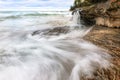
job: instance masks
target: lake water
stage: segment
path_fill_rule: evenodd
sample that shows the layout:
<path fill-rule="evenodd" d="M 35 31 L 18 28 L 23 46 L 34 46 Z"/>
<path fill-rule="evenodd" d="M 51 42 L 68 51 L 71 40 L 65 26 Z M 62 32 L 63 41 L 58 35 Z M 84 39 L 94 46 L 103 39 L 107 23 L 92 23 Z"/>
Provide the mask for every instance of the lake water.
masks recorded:
<path fill-rule="evenodd" d="M 3 11 L 1 12 L 0 13 L 0 80 L 80 80 L 81 77 L 90 78 L 94 77 L 93 73 L 98 69 L 101 68 L 108 68 L 110 64 L 109 62 L 110 56 L 107 54 L 101 49 L 97 47 L 89 42 L 85 41 L 82 37 L 89 32 L 91 28 L 82 27 L 82 24 L 76 25 L 75 26 L 74 21 L 71 20 L 71 13 L 66 11 L 13 11 Z M 67 28 L 67 33 L 61 33 L 58 35 L 53 35 L 57 33 L 56 32 L 53 34 L 48 36 L 47 31 L 48 33 L 51 31 L 48 31 L 58 27 Z M 34 35 L 31 34 L 36 31 L 39 30 L 41 31 L 38 34 Z M 75 18 L 77 19 L 77 14 Z"/>

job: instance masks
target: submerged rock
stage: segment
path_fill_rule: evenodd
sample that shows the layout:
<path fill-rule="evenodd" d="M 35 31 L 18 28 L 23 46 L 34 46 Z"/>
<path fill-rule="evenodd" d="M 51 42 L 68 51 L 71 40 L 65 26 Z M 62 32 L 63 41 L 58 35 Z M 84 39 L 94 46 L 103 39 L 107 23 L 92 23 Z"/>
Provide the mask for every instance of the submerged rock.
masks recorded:
<path fill-rule="evenodd" d="M 81 16 L 81 18 L 86 24 L 94 22 L 98 25 L 100 25 L 110 27 L 120 27 L 120 0 L 75 0 L 74 4 L 71 8 L 70 10 L 72 11 L 76 9 L 77 8 L 82 9 Z"/>
<path fill-rule="evenodd" d="M 54 35 L 58 35 L 68 33 L 70 31 L 70 27 L 66 26 L 64 27 L 56 27 L 51 29 L 39 30 L 33 32 L 32 34 L 33 36 L 36 35 L 48 35 L 46 36 Z"/>

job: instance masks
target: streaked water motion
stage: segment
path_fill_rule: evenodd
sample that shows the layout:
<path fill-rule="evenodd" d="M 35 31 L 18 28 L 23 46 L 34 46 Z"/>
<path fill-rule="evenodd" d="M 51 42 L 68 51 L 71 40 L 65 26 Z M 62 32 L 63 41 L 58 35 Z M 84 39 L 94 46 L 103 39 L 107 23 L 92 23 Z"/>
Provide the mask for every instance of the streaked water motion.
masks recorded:
<path fill-rule="evenodd" d="M 69 19 L 69 18 L 66 13 L 62 12 L 62 14 L 58 15 L 49 15 L 41 16 L 37 14 L 35 15 L 27 14 L 27 12 L 21 15 L 21 12 L 17 12 L 13 13 L 12 11 L 12 13 L 6 16 L 7 15 L 3 16 L 2 17 L 3 13 L 1 13 L 0 22 L 0 80 L 80 80 L 81 77 L 90 78 L 95 76 L 93 74 L 97 69 L 102 68 L 108 68 L 110 64 L 109 62 L 110 56 L 100 49 L 94 45 L 82 39 L 83 36 L 89 32 L 90 28 L 73 28 L 76 26 L 71 26 Z M 65 28 L 66 25 L 68 30 L 69 29 L 66 33 L 59 33 L 61 34 L 55 36 L 56 32 L 49 32 L 54 34 L 50 35 L 46 34 L 43 33 L 47 33 L 46 30 L 51 30 L 55 28 L 60 27 Z M 37 34 L 33 35 L 31 34 L 37 30 L 40 30 L 41 32 Z M 16 17 L 11 17 L 16 15 L 17 13 Z M 71 27 L 73 27 L 72 29 L 71 31 Z"/>

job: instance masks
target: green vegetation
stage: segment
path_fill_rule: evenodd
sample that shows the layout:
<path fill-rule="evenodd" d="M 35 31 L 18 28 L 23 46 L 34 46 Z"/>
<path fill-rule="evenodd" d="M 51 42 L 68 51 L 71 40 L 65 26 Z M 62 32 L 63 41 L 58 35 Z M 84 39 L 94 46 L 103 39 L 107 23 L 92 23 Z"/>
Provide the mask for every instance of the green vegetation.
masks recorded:
<path fill-rule="evenodd" d="M 75 8 L 79 8 L 85 6 L 89 6 L 99 3 L 109 1 L 107 0 L 75 0 L 73 4 L 73 7 L 72 5 L 70 9 L 71 11 L 74 10 Z M 113 1 L 111 5 L 111 8 L 120 8 L 120 0 L 110 0 Z M 116 3 L 117 3 L 117 4 L 116 5 Z"/>

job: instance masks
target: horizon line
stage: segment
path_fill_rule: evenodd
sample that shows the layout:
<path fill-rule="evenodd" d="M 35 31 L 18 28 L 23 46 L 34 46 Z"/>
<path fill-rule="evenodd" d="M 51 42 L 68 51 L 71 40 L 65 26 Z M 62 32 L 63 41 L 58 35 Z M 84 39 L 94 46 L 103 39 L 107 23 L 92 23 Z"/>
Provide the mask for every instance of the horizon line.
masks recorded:
<path fill-rule="evenodd" d="M 67 8 L 2 8 L 4 9 L 0 9 L 0 11 L 69 11 L 69 9 Z"/>

